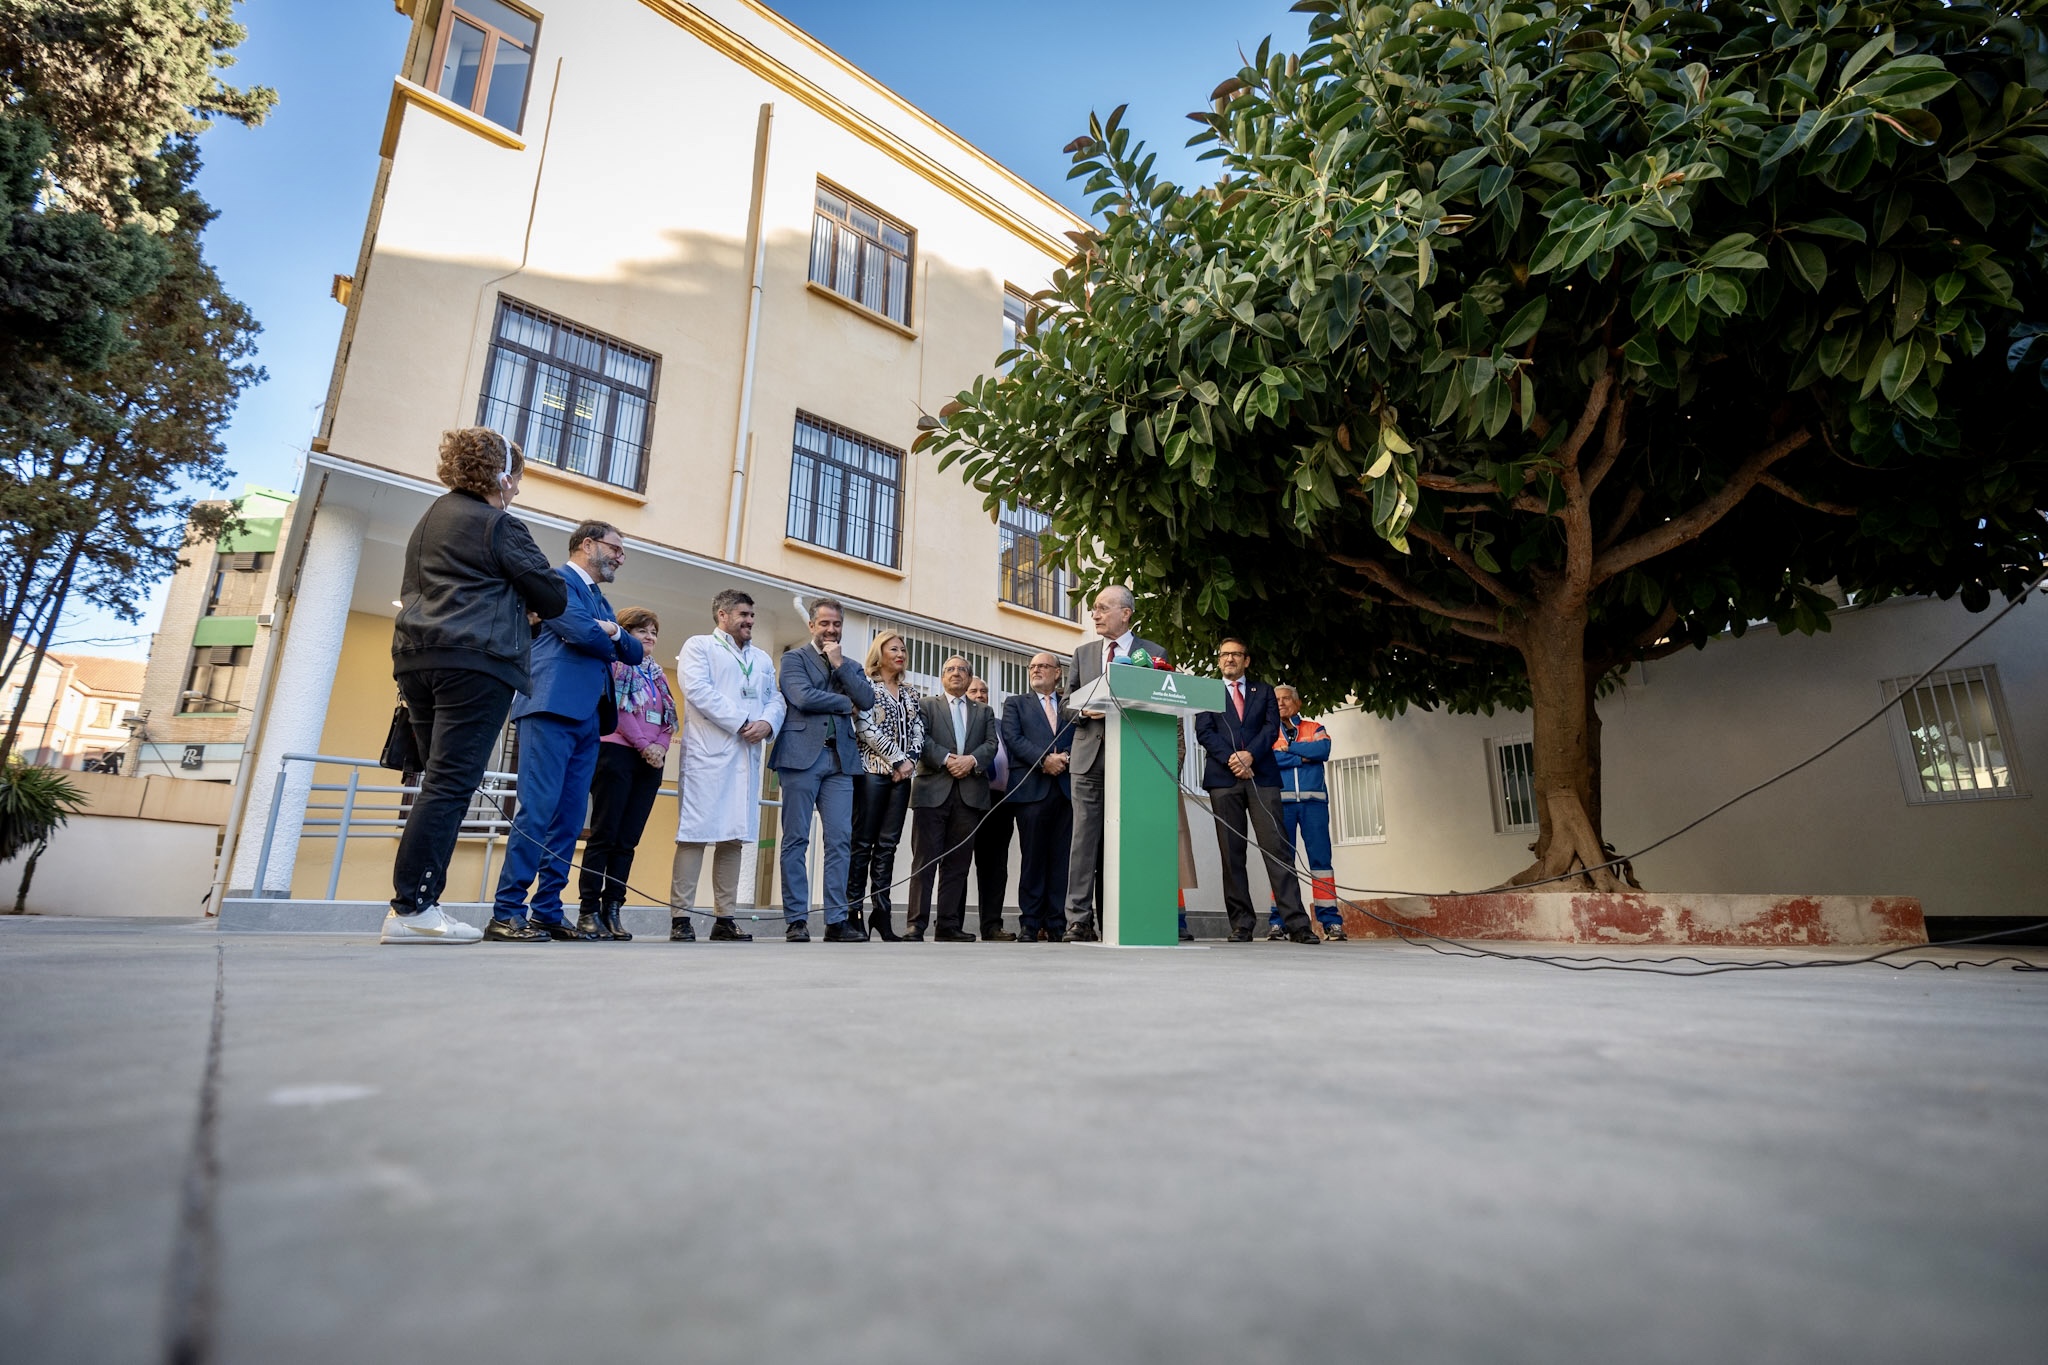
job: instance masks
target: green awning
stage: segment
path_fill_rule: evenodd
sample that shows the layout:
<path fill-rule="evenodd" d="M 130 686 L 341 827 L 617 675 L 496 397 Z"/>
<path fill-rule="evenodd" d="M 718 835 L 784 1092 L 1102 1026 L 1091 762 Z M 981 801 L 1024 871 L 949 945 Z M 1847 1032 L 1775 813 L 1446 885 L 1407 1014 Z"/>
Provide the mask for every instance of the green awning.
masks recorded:
<path fill-rule="evenodd" d="M 217 546 L 218 551 L 223 554 L 254 552 L 275 552 L 279 546 L 283 525 L 283 517 L 252 517 L 242 521 L 238 530 L 221 536 Z"/>
<path fill-rule="evenodd" d="M 196 646 L 247 646 L 255 643 L 258 627 L 257 617 L 210 616 L 199 620 L 192 643 Z"/>

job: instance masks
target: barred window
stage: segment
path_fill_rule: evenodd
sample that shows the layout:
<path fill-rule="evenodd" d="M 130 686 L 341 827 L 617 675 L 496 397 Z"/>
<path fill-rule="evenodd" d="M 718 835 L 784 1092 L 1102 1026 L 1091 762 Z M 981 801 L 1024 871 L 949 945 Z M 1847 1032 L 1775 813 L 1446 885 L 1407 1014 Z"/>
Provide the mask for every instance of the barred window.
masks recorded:
<path fill-rule="evenodd" d="M 1884 682 L 1884 698 L 1899 702 L 1891 711 L 1893 736 L 1908 802 L 1926 804 L 2026 796 L 2014 759 L 2010 724 L 1995 667 L 1987 665 L 1935 673 L 1914 687 L 1910 678 Z"/>
<path fill-rule="evenodd" d="M 1070 572 L 1046 563 L 1040 549 L 1040 535 L 1050 527 L 1050 517 L 1024 504 L 1004 504 L 999 514 L 999 597 L 1004 601 L 1069 620 L 1078 620 L 1079 606 L 1070 594 L 1074 584 Z"/>
<path fill-rule="evenodd" d="M 1533 776 L 1533 740 L 1528 735 L 1487 740 L 1489 775 L 1492 786 L 1494 820 L 1498 833 L 1532 832 L 1539 828 Z"/>
<path fill-rule="evenodd" d="M 817 189 L 809 280 L 907 327 L 910 315 L 910 280 L 913 232 L 856 200 L 821 184 Z"/>
<path fill-rule="evenodd" d="M 891 568 L 899 567 L 901 487 L 903 452 L 800 411 L 796 419 L 786 534 L 791 538 Z"/>
<path fill-rule="evenodd" d="M 1006 288 L 1004 296 L 1003 334 L 1001 352 L 1005 354 L 1020 347 L 1030 307 L 1030 300 L 1015 290 Z M 1007 374 L 1013 361 L 999 361 L 998 371 Z"/>
<path fill-rule="evenodd" d="M 1386 837 L 1384 804 L 1379 755 L 1374 754 L 1331 759 L 1325 769 L 1335 842 L 1339 844 L 1383 843 Z"/>
<path fill-rule="evenodd" d="M 987 646 L 893 622 L 878 619 L 872 622 L 870 641 L 884 631 L 893 629 L 903 637 L 907 655 L 906 678 L 936 693 L 941 690 L 940 674 L 945 659 L 957 655 L 966 659 L 974 673 L 990 684 L 992 706 L 999 710 L 1006 697 L 1029 691 L 1028 656 L 1011 651 L 991 649 Z"/>
<path fill-rule="evenodd" d="M 659 357 L 533 307 L 501 296 L 478 421 L 520 443 L 527 460 L 644 492 L 646 455 L 651 433 Z"/>

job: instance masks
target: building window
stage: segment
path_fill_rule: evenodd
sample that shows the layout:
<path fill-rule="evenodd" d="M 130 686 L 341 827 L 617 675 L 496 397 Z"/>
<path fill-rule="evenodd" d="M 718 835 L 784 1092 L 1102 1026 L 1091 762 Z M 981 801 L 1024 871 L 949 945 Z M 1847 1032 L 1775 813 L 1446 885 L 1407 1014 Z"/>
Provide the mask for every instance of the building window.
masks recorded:
<path fill-rule="evenodd" d="M 945 660 L 956 655 L 965 658 L 976 676 L 989 682 L 992 707 L 1000 711 L 1005 698 L 1028 691 L 1028 656 L 880 619 L 872 621 L 869 642 L 885 631 L 894 631 L 903 637 L 908 658 L 905 678 L 936 695 L 941 689 L 941 672 Z"/>
<path fill-rule="evenodd" d="M 913 233 L 856 200 L 820 185 L 817 190 L 809 280 L 908 328 L 910 314 L 910 277 Z"/>
<path fill-rule="evenodd" d="M 99 702 L 97 706 L 92 724 L 92 728 L 105 730 L 114 726 L 116 714 L 116 702 Z"/>
<path fill-rule="evenodd" d="M 659 357 L 525 304 L 501 297 L 478 421 L 518 441 L 527 460 L 643 492 Z"/>
<path fill-rule="evenodd" d="M 1335 841 L 1340 845 L 1384 842 L 1386 838 L 1384 805 L 1379 755 L 1374 754 L 1333 759 L 1326 764 L 1325 773 Z"/>
<path fill-rule="evenodd" d="M 1013 289 L 1006 288 L 1004 296 L 1003 331 L 1001 352 L 1006 355 L 1021 346 L 1031 301 Z M 998 359 L 998 371 L 1007 375 L 1014 361 Z"/>
<path fill-rule="evenodd" d="M 207 616 L 247 617 L 261 613 L 268 572 L 274 555 L 269 552 L 217 553 L 213 580 L 205 612 Z"/>
<path fill-rule="evenodd" d="M 1533 777 L 1533 741 L 1528 735 L 1487 740 L 1490 780 L 1492 787 L 1494 819 L 1498 833 L 1534 832 L 1539 827 Z"/>
<path fill-rule="evenodd" d="M 178 708 L 179 715 L 231 713 L 240 709 L 244 681 L 252 651 L 249 646 L 201 646 L 195 650 Z"/>
<path fill-rule="evenodd" d="M 800 411 L 796 421 L 786 533 L 788 537 L 891 568 L 899 567 L 902 452 Z"/>
<path fill-rule="evenodd" d="M 1989 665 L 1936 673 L 1913 688 L 1909 678 L 1883 683 L 1884 698 L 1898 701 L 1891 713 L 1892 729 L 1907 800 L 1916 805 L 2026 796 L 2016 762 L 2011 727 L 1995 667 Z"/>
<path fill-rule="evenodd" d="M 522 125 L 538 28 L 538 18 L 499 0 L 452 0 L 444 9 L 430 69 L 434 91 L 444 98 L 516 133 Z"/>
<path fill-rule="evenodd" d="M 1070 620 L 1078 620 L 1078 604 L 1070 594 L 1074 584 L 1067 570 L 1047 564 L 1040 549 L 1040 535 L 1050 527 L 1050 517 L 1024 504 L 1005 504 L 999 512 L 999 595 L 1002 601 Z"/>

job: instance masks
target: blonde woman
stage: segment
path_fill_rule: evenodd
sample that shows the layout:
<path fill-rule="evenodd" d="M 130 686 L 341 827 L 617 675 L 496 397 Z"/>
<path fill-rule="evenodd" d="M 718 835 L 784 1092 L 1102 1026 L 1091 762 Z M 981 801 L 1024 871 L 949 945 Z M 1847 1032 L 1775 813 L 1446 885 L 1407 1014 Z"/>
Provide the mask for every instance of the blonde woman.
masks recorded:
<path fill-rule="evenodd" d="M 890 921 L 894 858 L 905 821 L 916 759 L 924 744 L 924 722 L 920 706 L 922 691 L 904 680 L 908 662 L 907 645 L 901 633 L 891 630 L 880 633 L 869 647 L 864 670 L 874 689 L 875 706 L 856 715 L 856 731 L 865 770 L 854 778 L 853 835 L 846 900 L 853 924 L 859 925 L 864 898 L 872 905 L 867 927 L 872 937 L 891 942 L 900 939 Z"/>

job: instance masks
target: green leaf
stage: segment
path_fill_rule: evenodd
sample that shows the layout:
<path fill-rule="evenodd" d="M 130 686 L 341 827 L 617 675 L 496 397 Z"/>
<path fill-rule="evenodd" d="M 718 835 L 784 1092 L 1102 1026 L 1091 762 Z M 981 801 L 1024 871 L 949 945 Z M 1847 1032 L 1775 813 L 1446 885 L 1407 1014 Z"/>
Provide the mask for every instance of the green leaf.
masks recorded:
<path fill-rule="evenodd" d="M 1521 308 L 1511 317 L 1502 331 L 1498 343 L 1501 348 L 1510 349 L 1521 346 L 1536 334 L 1546 317 L 1548 308 L 1548 296 L 1539 295 Z"/>
<path fill-rule="evenodd" d="M 1827 252 L 1817 244 L 1809 242 L 1787 242 L 1788 253 L 1795 268 L 1795 277 L 1801 280 L 1811 292 L 1819 294 L 1828 275 Z"/>
<path fill-rule="evenodd" d="M 1848 218 L 1837 216 L 1830 216 L 1806 222 L 1789 225 L 1786 230 L 1849 240 L 1861 243 L 1867 241 L 1867 233 L 1862 225 Z"/>

